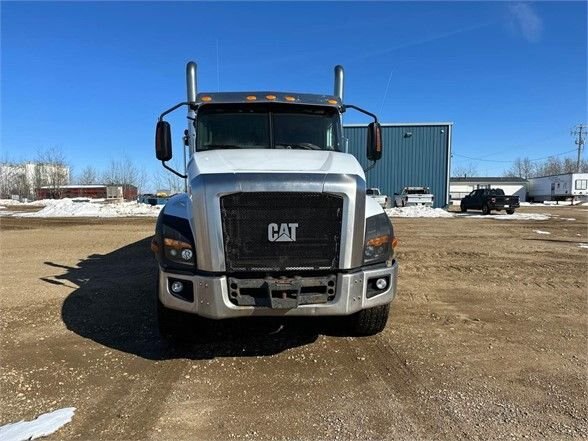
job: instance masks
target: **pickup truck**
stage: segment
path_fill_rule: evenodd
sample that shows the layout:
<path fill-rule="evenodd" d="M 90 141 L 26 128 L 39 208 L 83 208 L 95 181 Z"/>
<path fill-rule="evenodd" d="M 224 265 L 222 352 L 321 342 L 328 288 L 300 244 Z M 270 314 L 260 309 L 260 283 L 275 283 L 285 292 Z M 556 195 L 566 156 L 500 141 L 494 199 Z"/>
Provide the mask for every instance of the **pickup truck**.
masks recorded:
<path fill-rule="evenodd" d="M 381 194 L 380 190 L 377 188 L 370 188 L 366 189 L 366 195 L 369 196 L 377 202 L 380 206 L 384 208 L 388 208 L 389 207 L 388 196 L 386 195 Z"/>
<path fill-rule="evenodd" d="M 500 211 L 504 209 L 507 214 L 513 214 L 516 208 L 520 208 L 519 197 L 517 196 L 506 196 L 502 189 L 477 189 L 472 192 L 461 200 L 460 207 L 462 212 L 465 212 L 470 209 L 482 210 L 483 215 L 488 215 L 493 210 Z"/>
<path fill-rule="evenodd" d="M 432 207 L 434 202 L 434 195 L 430 191 L 429 187 L 405 187 L 400 194 L 395 194 L 395 207 L 416 206 L 427 206 Z"/>

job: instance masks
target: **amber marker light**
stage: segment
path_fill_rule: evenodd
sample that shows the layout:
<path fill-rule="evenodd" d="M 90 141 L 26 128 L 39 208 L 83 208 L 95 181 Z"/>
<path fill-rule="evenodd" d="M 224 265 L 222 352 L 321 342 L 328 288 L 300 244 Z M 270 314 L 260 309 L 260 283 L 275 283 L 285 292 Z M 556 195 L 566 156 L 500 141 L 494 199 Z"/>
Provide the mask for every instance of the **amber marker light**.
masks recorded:
<path fill-rule="evenodd" d="M 159 244 L 156 239 L 157 238 L 153 238 L 151 242 L 151 243 L 150 247 L 152 252 L 156 254 L 159 253 Z"/>
<path fill-rule="evenodd" d="M 391 244 L 394 249 L 398 246 L 399 241 L 398 238 L 394 237 L 392 237 L 391 240 Z"/>
<path fill-rule="evenodd" d="M 367 245 L 376 247 L 381 246 L 389 242 L 390 242 L 390 236 L 386 235 L 382 235 L 384 236 L 379 236 L 371 239 L 367 241 Z"/>
<path fill-rule="evenodd" d="M 330 104 L 337 104 L 337 100 L 332 99 L 328 99 L 327 102 Z"/>
<path fill-rule="evenodd" d="M 268 100 L 276 100 L 277 97 L 274 95 L 267 95 L 266 98 Z"/>
<path fill-rule="evenodd" d="M 292 96 L 286 96 L 285 99 L 286 101 L 290 101 L 291 102 L 296 100 L 296 98 Z"/>
<path fill-rule="evenodd" d="M 250 101 L 254 101 L 258 98 L 256 96 L 250 95 L 246 97 L 246 100 Z"/>
<path fill-rule="evenodd" d="M 185 242 L 167 238 L 165 238 L 164 241 L 164 245 L 170 248 L 178 249 L 182 249 L 187 248 L 191 249 L 192 247 L 191 245 Z"/>
<path fill-rule="evenodd" d="M 201 101 L 205 102 L 209 102 L 212 101 L 212 97 L 208 96 L 203 96 L 201 99 Z"/>

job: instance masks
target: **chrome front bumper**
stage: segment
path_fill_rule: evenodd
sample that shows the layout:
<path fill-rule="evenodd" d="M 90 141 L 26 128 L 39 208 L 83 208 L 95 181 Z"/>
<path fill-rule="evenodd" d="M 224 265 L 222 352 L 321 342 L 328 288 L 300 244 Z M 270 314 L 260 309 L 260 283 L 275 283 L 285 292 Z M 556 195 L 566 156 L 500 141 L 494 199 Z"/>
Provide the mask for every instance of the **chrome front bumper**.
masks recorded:
<path fill-rule="evenodd" d="M 247 306 L 238 306 L 229 301 L 227 280 L 226 276 L 215 277 L 191 276 L 167 273 L 160 270 L 158 293 L 161 303 L 168 308 L 195 314 L 212 319 L 219 319 L 252 316 L 328 316 L 349 315 L 361 310 L 390 303 L 396 295 L 398 265 L 396 261 L 390 268 L 363 269 L 353 273 L 337 275 L 336 294 L 334 300 L 328 303 L 320 304 L 308 304 L 289 309 L 275 309 L 267 307 Z M 169 277 L 178 280 L 184 280 L 192 282 L 194 291 L 194 301 L 190 302 L 172 295 L 169 289 Z M 390 284 L 386 290 L 370 298 L 366 297 L 369 279 L 390 276 Z"/>

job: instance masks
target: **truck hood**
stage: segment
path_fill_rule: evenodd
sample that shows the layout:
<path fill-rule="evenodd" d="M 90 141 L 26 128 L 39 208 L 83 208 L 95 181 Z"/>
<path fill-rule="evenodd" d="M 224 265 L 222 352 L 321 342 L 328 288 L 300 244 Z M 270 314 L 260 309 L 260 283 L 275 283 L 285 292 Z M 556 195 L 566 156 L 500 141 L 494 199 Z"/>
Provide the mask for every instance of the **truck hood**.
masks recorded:
<path fill-rule="evenodd" d="M 363 170 L 355 157 L 349 154 L 327 151 L 288 150 L 283 149 L 251 149 L 247 150 L 215 150 L 200 152 L 193 155 L 189 165 L 192 176 L 203 174 L 234 173 L 298 173 L 296 172 L 351 174 L 365 178 Z"/>

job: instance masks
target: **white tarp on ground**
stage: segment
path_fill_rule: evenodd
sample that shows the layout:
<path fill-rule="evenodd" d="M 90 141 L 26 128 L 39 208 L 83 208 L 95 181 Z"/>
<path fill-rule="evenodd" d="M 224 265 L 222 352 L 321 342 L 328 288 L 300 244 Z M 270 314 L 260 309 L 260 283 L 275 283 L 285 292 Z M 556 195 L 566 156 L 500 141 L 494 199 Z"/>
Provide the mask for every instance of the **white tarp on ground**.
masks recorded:
<path fill-rule="evenodd" d="M 22 441 L 35 439 L 52 434 L 60 428 L 71 421 L 76 409 L 72 407 L 61 409 L 41 415 L 35 419 L 30 421 L 22 421 L 15 423 L 11 423 L 0 427 L 0 440 L 5 441 Z"/>
<path fill-rule="evenodd" d="M 162 206 L 153 206 L 136 202 L 114 202 L 106 203 L 102 201 L 78 201 L 68 198 L 64 199 L 37 201 L 32 204 L 22 204 L 22 206 L 41 205 L 45 207 L 35 212 L 16 212 L 2 213 L 2 215 L 10 215 L 14 217 L 124 217 L 141 216 L 154 217 L 158 216 Z"/>

